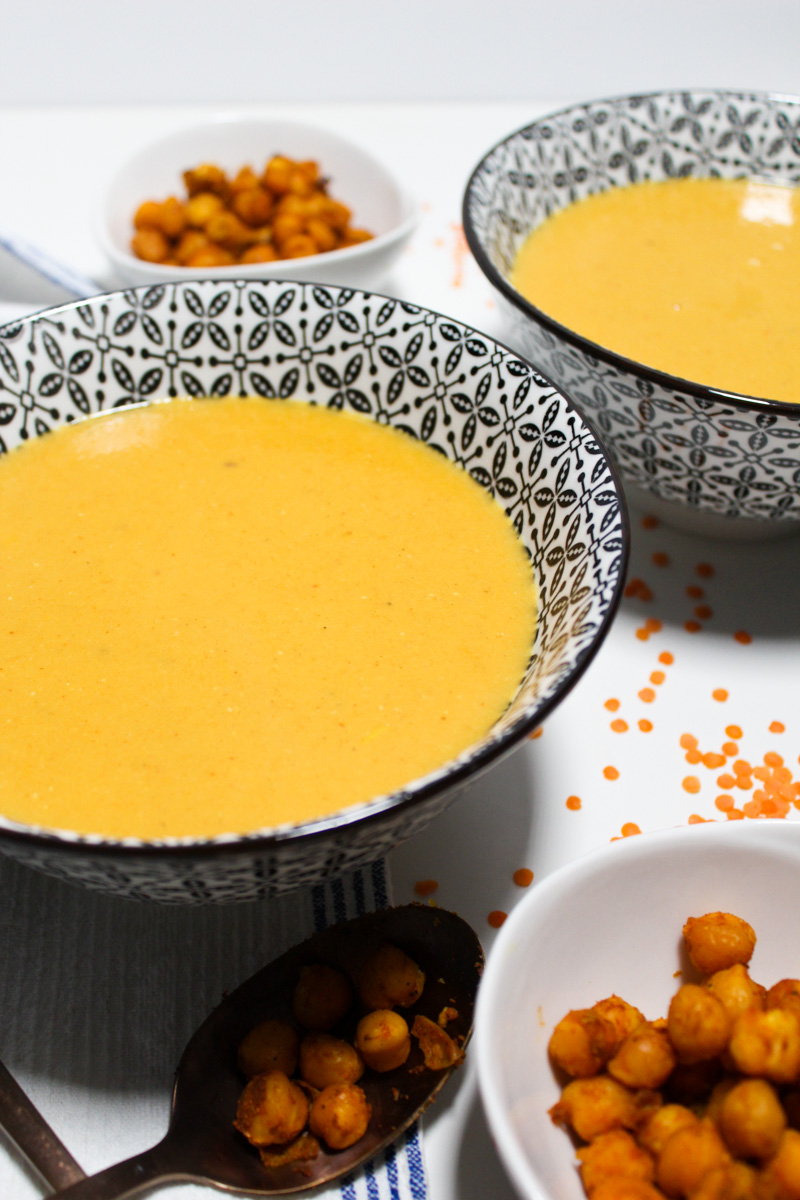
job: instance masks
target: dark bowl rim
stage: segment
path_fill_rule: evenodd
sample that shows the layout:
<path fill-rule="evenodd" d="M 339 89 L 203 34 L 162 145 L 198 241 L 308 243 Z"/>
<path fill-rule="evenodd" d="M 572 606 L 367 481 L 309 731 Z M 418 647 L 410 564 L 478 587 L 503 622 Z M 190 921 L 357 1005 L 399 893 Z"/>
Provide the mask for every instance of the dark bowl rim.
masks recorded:
<path fill-rule="evenodd" d="M 483 171 L 488 159 L 500 149 L 541 124 L 599 105 L 611 105 L 634 100 L 645 100 L 672 94 L 692 95 L 700 92 L 714 96 L 777 102 L 800 108 L 800 94 L 741 89 L 686 87 L 675 87 L 625 94 L 576 102 L 541 116 L 496 141 L 482 156 L 469 175 L 462 199 L 462 223 L 466 241 L 477 264 L 490 283 L 515 307 L 542 327 L 588 355 L 629 374 L 641 377 L 670 392 L 684 393 L 709 402 L 721 402 L 748 411 L 773 413 L 797 418 L 800 413 L 800 403 L 770 399 L 729 391 L 698 383 L 645 365 L 594 342 L 556 321 L 521 295 L 500 273 L 490 260 L 472 224 L 470 203 L 475 181 Z"/>
<path fill-rule="evenodd" d="M 466 785 L 513 751 L 565 698 L 585 672 L 605 640 L 623 596 L 631 547 L 631 525 L 619 470 L 593 424 L 568 395 L 523 354 L 462 321 L 415 302 L 348 285 L 318 283 L 313 280 L 279 279 L 241 280 L 247 286 L 316 286 L 340 292 L 353 292 L 428 313 L 478 334 L 515 360 L 520 361 L 557 393 L 595 439 L 618 497 L 620 508 L 621 561 L 618 578 L 593 641 L 580 652 L 573 666 L 548 699 L 529 716 L 520 718 L 512 727 L 461 764 L 455 759 L 430 773 L 436 777 L 409 792 L 414 780 L 404 787 L 326 816 L 299 823 L 241 834 L 229 833 L 211 838 L 189 838 L 166 841 L 104 838 L 98 835 L 80 835 L 69 830 L 26 828 L 0 824 L 0 851 L 4 841 L 45 851 L 126 862 L 135 860 L 206 859 L 210 857 L 259 853 L 286 843 L 315 840 L 364 822 L 378 822 L 404 808 L 411 809 L 435 796 Z M 47 314 L 54 314 L 131 293 L 146 293 L 155 288 L 181 287 L 207 283 L 215 286 L 238 283 L 236 276 L 225 279 L 177 280 L 123 287 L 38 310 L 0 325 L 0 329 L 24 325 Z"/>

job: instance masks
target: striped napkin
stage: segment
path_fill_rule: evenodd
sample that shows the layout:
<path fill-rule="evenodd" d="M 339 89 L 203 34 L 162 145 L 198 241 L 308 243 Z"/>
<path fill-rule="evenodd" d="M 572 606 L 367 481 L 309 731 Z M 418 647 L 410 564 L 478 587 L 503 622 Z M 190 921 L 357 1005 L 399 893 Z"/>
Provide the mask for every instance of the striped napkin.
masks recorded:
<path fill-rule="evenodd" d="M 384 860 L 332 883 L 283 898 L 238 905 L 155 906 L 97 894 L 48 877 L 0 856 L 0 944 L 2 951 L 0 975 L 0 1056 L 88 1174 L 154 1145 L 166 1131 L 174 1069 L 187 1040 L 223 995 L 293 944 L 328 925 L 388 905 L 390 892 Z M 338 1185 L 315 1195 L 332 1200 L 426 1200 L 427 1188 L 419 1128 L 413 1127 L 403 1139 Z M 40 1181 L 0 1133 L 0 1195 L 6 1200 L 39 1200 L 44 1192 Z M 193 1185 L 180 1185 L 147 1193 L 166 1200 L 211 1200 L 219 1191 Z"/>

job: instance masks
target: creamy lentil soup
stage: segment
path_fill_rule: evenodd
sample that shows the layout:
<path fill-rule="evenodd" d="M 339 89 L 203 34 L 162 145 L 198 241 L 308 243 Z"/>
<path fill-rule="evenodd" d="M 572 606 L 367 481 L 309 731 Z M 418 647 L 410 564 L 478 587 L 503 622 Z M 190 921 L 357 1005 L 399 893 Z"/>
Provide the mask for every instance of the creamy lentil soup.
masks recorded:
<path fill-rule="evenodd" d="M 395 789 L 446 762 L 482 736 L 508 704 L 524 673 L 534 634 L 536 595 L 528 556 L 500 506 L 465 473 L 413 438 L 363 418 L 291 402 L 228 399 L 168 401 L 94 417 L 34 440 L 0 459 L 3 654 L 0 660 L 0 812 L 16 821 L 118 837 L 211 836 L 315 818 Z"/>
<path fill-rule="evenodd" d="M 800 189 L 745 180 L 689 178 L 637 184 L 594 194 L 554 214 L 531 234 L 519 253 L 510 281 L 524 297 L 561 324 L 604 347 L 646 365 L 723 390 L 793 402 L 800 401 L 800 288 Z"/>

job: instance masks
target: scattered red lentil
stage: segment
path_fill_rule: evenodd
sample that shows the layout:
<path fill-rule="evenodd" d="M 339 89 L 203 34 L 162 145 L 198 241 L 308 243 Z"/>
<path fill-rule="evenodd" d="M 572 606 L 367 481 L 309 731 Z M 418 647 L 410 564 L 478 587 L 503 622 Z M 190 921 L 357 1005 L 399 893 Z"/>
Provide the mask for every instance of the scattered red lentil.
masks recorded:
<path fill-rule="evenodd" d="M 575 795 L 570 795 L 566 801 L 566 807 L 572 811 L 577 811 L 581 809 L 582 805 L 581 799 Z"/>
<path fill-rule="evenodd" d="M 603 768 L 603 774 L 606 779 L 613 781 L 619 778 L 619 770 L 615 767 L 610 765 Z"/>
<path fill-rule="evenodd" d="M 649 678 L 651 683 L 657 686 L 663 684 L 667 675 L 662 671 L 653 671 Z"/>
<path fill-rule="evenodd" d="M 734 807 L 728 811 L 727 811 L 726 815 L 728 820 L 739 820 L 744 819 L 745 815 L 743 811 L 738 809 Z"/>
<path fill-rule="evenodd" d="M 702 630 L 702 626 L 697 620 L 689 619 L 684 624 L 685 630 L 690 633 L 696 633 Z"/>
<path fill-rule="evenodd" d="M 769 727 L 769 731 L 774 734 L 782 733 L 785 732 L 785 726 L 782 722 L 778 721 L 772 721 Z"/>
<path fill-rule="evenodd" d="M 517 886 L 525 888 L 529 887 L 535 877 L 533 871 L 528 868 L 520 868 L 515 870 L 512 876 L 513 881 Z"/>
<path fill-rule="evenodd" d="M 734 800 L 732 796 L 725 794 L 716 796 L 715 805 L 720 811 L 727 812 L 734 807 Z"/>
<path fill-rule="evenodd" d="M 689 733 L 683 733 L 680 738 L 680 746 L 685 750 L 696 750 L 699 744 L 697 738 L 693 735 Z"/>
<path fill-rule="evenodd" d="M 636 598 L 645 601 L 649 601 L 653 599 L 653 593 L 649 586 L 641 578 L 632 578 L 627 582 L 624 592 L 625 598 Z"/>
<path fill-rule="evenodd" d="M 415 883 L 414 890 L 416 894 L 424 897 L 432 894 L 437 891 L 439 886 L 438 881 L 431 879 L 426 880 L 420 880 Z"/>
<path fill-rule="evenodd" d="M 688 824 L 708 823 L 709 821 L 713 821 L 713 818 L 706 818 L 699 814 L 694 813 L 689 816 L 688 820 Z"/>
<path fill-rule="evenodd" d="M 733 765 L 733 769 L 736 776 L 751 776 L 753 768 L 749 762 L 745 760 L 736 760 Z"/>
<path fill-rule="evenodd" d="M 611 730 L 617 733 L 622 733 L 628 730 L 628 724 L 624 719 L 618 718 L 610 722 L 610 726 Z"/>
<path fill-rule="evenodd" d="M 648 529 L 656 529 L 659 525 L 659 520 L 655 517 L 651 515 L 645 515 L 642 519 L 641 523 L 643 528 Z"/>
<path fill-rule="evenodd" d="M 752 643 L 752 637 L 748 632 L 741 630 L 734 633 L 733 638 L 739 643 L 744 645 Z"/>
<path fill-rule="evenodd" d="M 492 928 L 499 929 L 503 924 L 507 918 L 507 914 L 500 910 L 493 910 L 488 915 L 487 919 L 488 923 Z"/>
<path fill-rule="evenodd" d="M 728 725 L 725 730 L 727 736 L 732 739 L 735 740 L 741 739 L 743 735 L 742 729 L 736 725 Z"/>
<path fill-rule="evenodd" d="M 696 765 L 703 761 L 703 755 L 699 750 L 693 749 L 695 750 L 688 750 L 685 755 L 685 761 L 691 765 Z"/>
<path fill-rule="evenodd" d="M 669 556 L 663 552 L 655 552 L 652 556 L 652 560 L 655 566 L 664 567 L 669 564 Z"/>
<path fill-rule="evenodd" d="M 764 756 L 764 761 L 766 765 L 776 767 L 782 767 L 784 764 L 784 760 L 781 755 L 775 752 L 767 752 Z"/>
<path fill-rule="evenodd" d="M 694 615 L 700 620 L 709 620 L 713 615 L 713 610 L 707 605 L 697 605 L 694 610 Z"/>
<path fill-rule="evenodd" d="M 724 742 L 721 748 L 722 752 L 728 757 L 736 757 L 739 752 L 739 747 L 737 743 L 732 741 Z"/>
<path fill-rule="evenodd" d="M 713 752 L 705 752 L 702 757 L 703 765 L 709 769 L 716 769 L 725 765 L 726 759 L 724 755 Z"/>
<path fill-rule="evenodd" d="M 727 701 L 729 694 L 727 690 L 723 688 L 717 688 L 712 691 L 712 697 L 715 701 L 722 702 Z"/>
<path fill-rule="evenodd" d="M 652 633 L 661 631 L 663 627 L 662 621 L 656 618 L 648 617 L 645 622 L 645 627 Z"/>
<path fill-rule="evenodd" d="M 636 835 L 641 834 L 641 828 L 635 823 L 631 822 L 627 822 L 621 826 L 621 832 L 623 837 L 635 836 Z"/>
<path fill-rule="evenodd" d="M 608 710 L 612 712 L 616 712 L 620 706 L 620 701 L 615 698 L 608 698 L 604 703 L 604 707 Z"/>
<path fill-rule="evenodd" d="M 683 779 L 682 784 L 683 789 L 689 793 L 694 794 L 698 793 L 701 789 L 701 784 L 699 779 L 695 776 L 688 776 Z"/>
<path fill-rule="evenodd" d="M 641 700 L 646 703 L 650 703 L 654 701 L 656 694 L 652 688 L 645 687 L 639 691 L 638 695 Z"/>
<path fill-rule="evenodd" d="M 662 651 L 658 657 L 658 661 L 665 665 L 672 665 L 674 662 L 674 656 L 671 652 L 667 651 Z"/>
<path fill-rule="evenodd" d="M 695 566 L 695 571 L 698 576 L 705 578 L 711 578 L 714 574 L 714 568 L 709 563 L 701 562 Z"/>
<path fill-rule="evenodd" d="M 718 786 L 724 789 L 729 789 L 734 787 L 736 783 L 736 777 L 728 773 L 724 773 L 717 778 L 717 782 Z"/>
<path fill-rule="evenodd" d="M 689 585 L 686 589 L 686 593 L 689 598 L 698 600 L 704 598 L 705 592 L 703 588 L 697 585 Z"/>
<path fill-rule="evenodd" d="M 651 721 L 643 718 L 638 721 L 638 726 L 641 731 L 647 733 L 652 731 L 653 725 Z"/>

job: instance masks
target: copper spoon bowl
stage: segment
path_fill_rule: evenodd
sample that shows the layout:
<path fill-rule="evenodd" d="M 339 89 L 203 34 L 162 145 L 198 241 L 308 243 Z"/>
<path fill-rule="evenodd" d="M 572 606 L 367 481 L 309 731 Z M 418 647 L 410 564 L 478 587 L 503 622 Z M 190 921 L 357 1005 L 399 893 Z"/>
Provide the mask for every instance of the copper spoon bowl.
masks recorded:
<path fill-rule="evenodd" d="M 422 967 L 427 979 L 421 998 L 406 1014 L 410 1026 L 417 1012 L 435 1021 L 445 1007 L 455 1011 L 446 1029 L 465 1046 L 471 1034 L 476 994 L 484 963 L 482 948 L 474 931 L 458 915 L 430 906 L 414 904 L 375 912 L 329 928 L 287 951 L 237 988 L 210 1015 L 189 1041 L 177 1068 L 168 1133 L 155 1147 L 58 1191 L 60 1200 L 121 1200 L 153 1185 L 193 1181 L 236 1193 L 264 1196 L 294 1193 L 329 1183 L 367 1161 L 406 1130 L 433 1100 L 451 1072 L 426 1069 L 416 1039 L 412 1039 L 412 1052 L 403 1067 L 380 1075 L 370 1072 L 359 1081 L 372 1108 L 372 1117 L 365 1137 L 347 1150 L 329 1153 L 322 1145 L 318 1157 L 308 1162 L 266 1168 L 256 1152 L 232 1126 L 244 1081 L 236 1066 L 236 1049 L 247 1032 L 268 1017 L 290 1018 L 292 994 L 301 966 L 323 962 L 357 975 L 361 962 L 384 940 L 398 945 Z"/>

